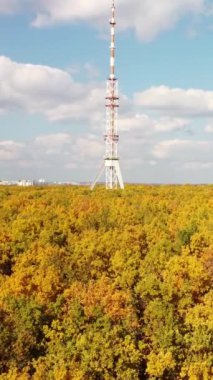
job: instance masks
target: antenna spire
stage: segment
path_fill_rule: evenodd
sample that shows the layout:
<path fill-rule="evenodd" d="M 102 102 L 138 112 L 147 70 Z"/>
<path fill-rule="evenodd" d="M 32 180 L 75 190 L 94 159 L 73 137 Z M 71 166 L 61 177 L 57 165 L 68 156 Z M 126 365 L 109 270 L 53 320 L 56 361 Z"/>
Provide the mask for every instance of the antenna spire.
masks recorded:
<path fill-rule="evenodd" d="M 104 137 L 105 139 L 105 156 L 104 161 L 101 166 L 99 171 L 91 187 L 93 190 L 105 167 L 106 183 L 106 189 L 117 189 L 119 183 L 120 188 L 124 190 L 124 186 L 120 168 L 118 153 L 118 146 L 119 138 L 117 124 L 117 111 L 119 107 L 118 82 L 115 76 L 115 29 L 116 25 L 115 12 L 115 4 L 114 0 L 112 0 L 112 12 L 110 22 L 111 37 L 110 50 L 110 74 L 107 83 L 106 106 L 106 132 Z"/>

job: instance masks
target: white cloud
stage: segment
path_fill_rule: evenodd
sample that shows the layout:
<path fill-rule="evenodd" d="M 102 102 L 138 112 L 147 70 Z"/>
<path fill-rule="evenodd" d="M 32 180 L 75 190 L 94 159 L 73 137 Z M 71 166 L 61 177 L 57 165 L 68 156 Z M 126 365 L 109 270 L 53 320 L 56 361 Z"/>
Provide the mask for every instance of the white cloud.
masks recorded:
<path fill-rule="evenodd" d="M 117 0 L 116 5 L 118 13 L 118 25 L 120 29 L 125 29 L 129 28 L 134 29 L 139 38 L 146 41 L 150 40 L 156 37 L 160 32 L 171 29 L 181 19 L 187 15 L 204 15 L 208 6 L 212 2 L 208 0 L 142 0 Z M 90 1 L 86 0 L 19 0 L 0 0 L 0 13 L 25 12 L 29 12 L 34 14 L 34 19 L 32 23 L 35 27 L 41 27 L 61 23 L 66 23 L 80 21 L 87 21 L 100 28 L 105 25 L 109 15 L 110 1 L 101 1 L 97 2 L 94 0 Z"/>
<path fill-rule="evenodd" d="M 95 168 L 99 159 L 102 159 L 104 154 L 102 141 L 96 136 L 91 134 L 87 135 L 73 135 L 66 133 L 57 133 L 53 134 L 41 135 L 26 143 L 19 143 L 15 141 L 0 141 L 0 162 L 1 168 L 8 165 L 13 166 L 13 172 L 15 172 L 19 169 L 30 169 L 31 173 L 35 173 L 36 167 L 41 173 L 43 172 L 48 173 L 48 171 L 56 176 L 64 175 L 64 173 L 68 173 L 71 169 L 75 169 L 81 167 L 83 171 L 86 168 Z"/>
<path fill-rule="evenodd" d="M 48 109 L 45 113 L 49 120 L 54 122 L 59 121 L 74 120 L 78 121 L 82 120 L 91 122 L 89 123 L 94 123 L 99 122 L 103 115 L 103 111 L 104 105 L 103 101 L 105 92 L 105 87 L 101 84 L 94 84 L 89 85 L 81 84 L 82 90 L 81 97 L 79 96 L 72 100 L 73 99 L 66 98 L 68 100 L 59 102 L 55 107 Z M 74 90 L 71 85 L 72 92 Z"/>
<path fill-rule="evenodd" d="M 78 82 L 67 72 L 53 67 L 14 62 L 5 56 L 0 56 L 0 113 L 21 110 L 30 114 L 43 114 L 50 122 L 71 121 L 76 124 L 80 122 L 85 124 L 94 129 L 104 129 L 105 112 L 104 109 L 105 83 L 92 81 L 85 83 Z M 133 101 L 121 93 L 121 102 L 122 106 L 119 115 L 119 127 L 121 131 L 142 130 L 145 136 L 158 133 L 184 130 L 191 122 L 188 116 L 210 116 L 213 112 L 213 92 L 193 89 L 188 90 L 172 88 L 162 86 L 160 87 L 153 87 L 142 92 L 134 94 Z M 152 117 L 145 112 L 151 109 L 160 112 L 160 116 Z M 144 113 L 140 113 L 142 106 Z M 208 133 L 210 127 L 208 126 L 206 130 Z"/>
<path fill-rule="evenodd" d="M 209 169 L 213 168 L 213 161 L 209 162 L 208 161 L 206 162 L 193 161 L 191 162 L 186 162 L 183 167 L 188 170 L 196 170 L 194 171 L 201 170 Z"/>
<path fill-rule="evenodd" d="M 168 30 L 174 27 L 177 22 L 183 17 L 188 14 L 194 15 L 203 13 L 205 8 L 205 0 L 158 0 L 160 1 L 152 0 L 143 0 L 145 1 L 137 0 L 125 0 L 120 2 L 121 4 L 120 8 L 121 16 L 121 24 L 123 28 L 134 28 L 139 38 L 146 41 L 153 40 L 160 32 Z"/>
<path fill-rule="evenodd" d="M 213 133 L 213 123 L 211 123 L 207 125 L 205 129 L 206 132 L 209 133 Z"/>
<path fill-rule="evenodd" d="M 11 140 L 7 140 L 3 141 L 0 141 L 0 160 L 3 161 L 13 161 L 18 159 L 21 157 L 24 147 L 25 149 L 25 144 L 16 142 Z"/>
<path fill-rule="evenodd" d="M 76 164 L 80 162 L 87 162 L 90 160 L 96 159 L 103 154 L 103 145 L 101 140 L 96 136 L 91 134 L 83 135 L 73 135 L 66 133 L 58 133 L 52 134 L 38 136 L 31 144 L 32 148 L 37 150 L 39 154 L 47 156 L 51 156 L 55 157 L 59 161 L 63 160 L 65 166 L 71 166 L 71 161 Z"/>
<path fill-rule="evenodd" d="M 107 10 L 107 2 L 103 3 L 103 2 L 96 3 L 95 1 L 79 0 L 64 0 L 63 3 L 59 0 L 31 0 L 32 6 L 34 6 L 36 17 L 33 23 L 34 26 L 39 27 L 45 26 L 57 23 L 66 23 L 75 21 L 88 20 L 92 20 L 100 17 L 104 15 Z"/>
<path fill-rule="evenodd" d="M 22 7 L 21 2 L 20 0 L 0 0 L 0 13 L 6 14 L 15 13 L 19 11 Z"/>
<path fill-rule="evenodd" d="M 87 74 L 88 78 L 94 79 L 99 77 L 100 76 L 100 72 L 97 66 L 93 64 L 89 63 L 86 63 L 84 66 L 84 68 Z"/>
<path fill-rule="evenodd" d="M 213 115 L 213 91 L 206 91 L 199 89 L 191 89 L 171 88 L 164 86 L 158 87 L 152 87 L 149 89 L 139 93 L 136 93 L 134 97 L 134 103 L 139 106 L 143 107 L 150 110 L 154 110 L 172 113 L 177 115 L 188 116 L 209 116 Z"/>
<path fill-rule="evenodd" d="M 151 117 L 146 114 L 134 114 L 128 117 L 123 116 L 119 117 L 119 131 L 126 131 L 139 130 L 144 133 L 144 136 L 152 135 L 157 133 L 170 132 L 177 132 L 183 130 L 191 124 L 191 121 L 187 119 L 172 117 L 167 116 L 155 118 Z"/>
<path fill-rule="evenodd" d="M 88 120 L 93 121 L 100 117 L 100 111 L 102 111 L 105 87 L 102 83 L 92 83 L 88 84 L 76 82 L 67 72 L 59 69 L 46 66 L 27 64 L 23 64 L 12 61 L 9 58 L 1 56 L 0 59 L 0 111 L 11 111 L 19 109 L 23 110 L 29 113 L 39 113 L 43 114 L 51 121 L 68 120 L 72 119 L 77 120 Z"/>
<path fill-rule="evenodd" d="M 183 119 L 179 118 L 165 117 L 160 117 L 155 123 L 155 131 L 158 132 L 164 132 L 177 131 L 181 131 L 187 127 L 191 124 L 190 120 Z"/>
<path fill-rule="evenodd" d="M 71 180 L 77 181 L 82 180 L 92 180 L 96 173 L 96 171 L 104 156 L 104 144 L 102 139 L 98 136 L 91 134 L 80 135 L 75 135 L 67 133 L 55 133 L 51 134 L 41 135 L 32 140 L 25 143 L 18 143 L 14 141 L 0 141 L 0 156 L 1 176 L 5 173 L 13 173 L 12 179 L 20 178 L 38 178 L 43 177 L 48 179 Z M 182 140 L 178 139 L 159 142 L 153 141 L 152 136 L 145 138 L 139 129 L 137 133 L 131 134 L 124 132 L 121 139 L 120 150 L 121 165 L 125 180 L 133 180 L 153 182 L 171 182 L 180 181 L 209 182 L 213 165 L 212 154 L 213 142 L 203 141 Z M 139 171 L 137 177 L 135 177 L 135 171 Z"/>
<path fill-rule="evenodd" d="M 72 146 L 73 142 L 73 140 L 70 134 L 66 133 L 59 133 L 55 134 L 43 135 L 37 137 L 34 142 L 34 147 L 45 150 L 45 154 L 49 156 L 52 155 L 58 155 L 62 153 L 64 154 L 65 152 L 70 151 L 70 146 Z"/>
<path fill-rule="evenodd" d="M 36 113 L 43 114 L 49 121 L 54 122 L 62 121 L 85 122 L 93 127 L 104 128 L 105 113 L 104 109 L 105 83 L 99 82 L 80 83 L 75 81 L 71 75 L 67 72 L 53 67 L 20 63 L 15 62 L 6 57 L 1 56 L 0 59 L 0 108 L 1 112 L 13 112 L 19 109 L 31 114 Z M 152 133 L 183 129 L 188 123 L 185 119 L 170 117 L 162 117 L 155 120 L 144 114 L 137 114 L 132 101 L 125 96 L 121 94 L 121 100 L 122 106 L 119 118 L 119 129 L 125 131 L 136 129 L 143 130 L 145 135 Z"/>
<path fill-rule="evenodd" d="M 89 134 L 88 136 L 80 137 L 77 140 L 74 148 L 75 156 L 82 161 L 88 164 L 87 160 L 89 159 L 91 160 L 95 159 L 102 158 L 104 154 L 104 145 L 101 139 L 97 136 Z"/>
<path fill-rule="evenodd" d="M 153 122 L 148 115 L 144 114 L 139 115 L 135 114 L 137 115 L 125 116 L 120 116 L 119 119 L 119 130 L 124 131 L 131 131 L 136 129 L 137 130 L 143 130 L 145 134 L 150 133 L 152 132 L 153 126 Z"/>
<path fill-rule="evenodd" d="M 213 142 L 202 140 L 198 141 L 194 140 L 186 140 L 176 139 L 174 140 L 169 140 L 156 143 L 151 147 L 151 151 L 154 158 L 158 163 L 157 168 L 160 169 L 160 174 L 161 182 L 192 183 L 212 183 L 213 156 L 212 158 Z M 158 177 L 158 173 L 154 174 Z"/>
<path fill-rule="evenodd" d="M 26 170 L 30 173 L 35 173 L 35 167 L 39 173 L 39 177 L 48 175 L 54 178 L 55 174 L 59 173 L 66 179 L 67 174 L 75 170 L 85 176 L 94 177 L 97 166 L 104 156 L 104 143 L 102 137 L 104 127 L 105 113 L 104 109 L 105 83 L 97 83 L 93 81 L 85 84 L 77 82 L 68 72 L 47 66 L 16 63 L 5 57 L 0 57 L 0 112 L 12 112 L 20 109 L 28 113 L 38 113 L 46 116 L 49 121 L 69 121 L 71 126 L 76 125 L 79 121 L 87 127 L 87 134 L 75 135 L 65 132 L 42 135 L 27 143 L 22 143 L 10 141 L 0 141 L 0 156 L 1 168 L 8 168 L 9 163 L 15 173 L 19 169 Z M 136 93 L 132 100 L 121 94 L 121 100 L 122 106 L 119 112 L 119 129 L 121 136 L 120 150 L 122 167 L 129 172 L 130 179 L 134 172 L 134 167 L 151 181 L 156 178 L 161 181 L 162 171 L 166 173 L 163 180 L 168 181 L 168 165 L 175 163 L 176 169 L 171 171 L 170 176 L 175 175 L 181 166 L 183 171 L 193 170 L 198 179 L 203 170 L 210 172 L 212 167 L 212 158 L 213 142 L 205 141 L 206 134 L 202 141 L 187 140 L 183 133 L 190 124 L 190 128 L 195 128 L 199 123 L 193 125 L 192 116 L 211 116 L 213 109 L 213 92 L 193 89 L 187 90 L 170 88 L 163 86 Z M 163 133 L 170 136 L 167 141 L 159 141 Z M 209 133 L 213 131 L 211 123 L 204 130 Z M 173 133 L 178 133 L 178 138 L 174 139 Z M 75 178 L 78 179 L 78 173 Z"/>
<path fill-rule="evenodd" d="M 174 140 L 163 141 L 158 143 L 152 148 L 152 152 L 153 156 L 159 159 L 175 161 L 182 162 L 212 162 L 213 141 L 207 141 L 185 140 L 176 139 Z"/>

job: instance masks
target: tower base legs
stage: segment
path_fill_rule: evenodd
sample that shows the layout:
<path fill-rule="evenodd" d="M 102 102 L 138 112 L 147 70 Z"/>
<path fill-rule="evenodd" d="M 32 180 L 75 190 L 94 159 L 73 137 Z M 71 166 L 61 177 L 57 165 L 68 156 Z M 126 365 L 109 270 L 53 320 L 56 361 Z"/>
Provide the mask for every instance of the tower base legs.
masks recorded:
<path fill-rule="evenodd" d="M 117 189 L 117 185 L 119 184 L 120 188 L 124 190 L 124 185 L 120 167 L 119 160 L 117 159 L 105 159 L 105 160 L 100 167 L 96 177 L 94 181 L 91 186 L 91 190 L 93 190 L 99 179 L 103 173 L 105 167 L 106 173 L 106 189 Z"/>
<path fill-rule="evenodd" d="M 104 171 L 104 166 L 105 168 L 104 162 L 103 162 L 100 167 L 96 176 L 91 186 L 90 187 L 91 190 L 93 190 L 99 179 L 103 173 Z"/>

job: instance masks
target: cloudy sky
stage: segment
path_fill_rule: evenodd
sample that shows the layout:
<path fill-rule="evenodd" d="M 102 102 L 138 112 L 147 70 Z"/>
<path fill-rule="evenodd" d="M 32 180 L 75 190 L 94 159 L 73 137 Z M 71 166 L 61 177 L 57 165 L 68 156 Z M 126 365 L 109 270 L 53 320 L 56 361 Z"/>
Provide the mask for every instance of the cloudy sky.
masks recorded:
<path fill-rule="evenodd" d="M 55 180 L 92 181 L 104 156 L 105 100 L 106 79 L 109 71 L 109 34 L 110 0 L 0 0 L 0 179 L 18 179 L 22 178 Z M 116 0 L 117 22 L 116 59 L 120 93 L 119 127 L 120 133 L 119 153 L 124 182 L 163 183 L 213 183 L 213 0 Z"/>

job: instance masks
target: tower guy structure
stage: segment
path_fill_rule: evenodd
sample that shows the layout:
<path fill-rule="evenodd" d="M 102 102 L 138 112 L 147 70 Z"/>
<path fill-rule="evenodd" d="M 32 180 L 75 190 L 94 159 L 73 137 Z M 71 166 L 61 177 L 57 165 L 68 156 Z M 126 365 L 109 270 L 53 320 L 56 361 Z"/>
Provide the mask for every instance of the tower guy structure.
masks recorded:
<path fill-rule="evenodd" d="M 111 10 L 112 12 L 110 22 L 111 34 L 110 57 L 110 75 L 107 82 L 106 105 L 106 131 L 104 136 L 105 144 L 105 156 L 103 162 L 91 187 L 92 190 L 104 171 L 105 170 L 106 185 L 106 189 L 117 189 L 119 184 L 120 189 L 124 189 L 124 185 L 120 168 L 118 153 L 118 144 L 119 140 L 118 129 L 118 110 L 119 106 L 118 83 L 117 79 L 115 76 L 115 29 L 116 25 L 115 14 L 115 4 L 114 0 L 112 0 L 112 6 Z"/>

